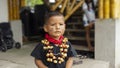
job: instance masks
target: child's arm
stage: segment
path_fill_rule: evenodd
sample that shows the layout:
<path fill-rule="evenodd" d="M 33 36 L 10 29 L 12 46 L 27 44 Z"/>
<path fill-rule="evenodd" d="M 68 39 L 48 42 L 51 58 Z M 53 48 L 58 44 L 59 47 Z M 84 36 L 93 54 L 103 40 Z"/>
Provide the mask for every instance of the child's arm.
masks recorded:
<path fill-rule="evenodd" d="M 72 68 L 73 61 L 73 57 L 69 57 L 69 58 L 66 63 L 66 68 Z"/>
<path fill-rule="evenodd" d="M 35 64 L 36 64 L 38 68 L 48 68 L 48 67 L 44 65 L 42 61 L 38 59 L 35 59 Z"/>

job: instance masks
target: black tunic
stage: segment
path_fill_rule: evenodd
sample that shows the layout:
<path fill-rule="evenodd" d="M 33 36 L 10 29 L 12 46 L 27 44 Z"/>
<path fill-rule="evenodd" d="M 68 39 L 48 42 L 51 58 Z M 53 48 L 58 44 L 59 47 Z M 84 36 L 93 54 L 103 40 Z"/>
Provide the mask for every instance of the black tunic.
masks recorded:
<path fill-rule="evenodd" d="M 77 54 L 73 47 L 72 47 L 70 42 L 67 42 L 67 43 L 69 46 L 67 54 L 67 58 L 66 56 L 65 61 L 60 64 L 58 63 L 56 64 L 52 62 L 49 62 L 45 59 L 47 58 L 46 55 L 47 52 L 43 49 L 44 44 L 40 43 L 36 46 L 34 50 L 32 51 L 31 56 L 36 57 L 34 58 L 39 59 L 47 66 L 49 67 L 47 68 L 65 68 L 66 64 L 66 60 L 67 61 L 69 57 L 74 57 L 76 54 L 77 56 Z M 56 46 L 52 43 L 49 44 L 53 46 L 53 53 L 56 54 L 60 52 L 60 47 Z"/>

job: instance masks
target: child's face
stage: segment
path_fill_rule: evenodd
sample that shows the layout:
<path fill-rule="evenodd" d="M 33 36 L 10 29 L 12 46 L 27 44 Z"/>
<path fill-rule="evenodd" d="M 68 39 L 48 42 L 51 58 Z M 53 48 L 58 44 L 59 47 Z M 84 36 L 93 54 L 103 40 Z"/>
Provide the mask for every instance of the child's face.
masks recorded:
<path fill-rule="evenodd" d="M 44 27 L 44 29 L 52 38 L 59 39 L 60 36 L 64 34 L 65 29 L 65 25 L 64 18 L 63 16 L 53 16 L 49 18 L 47 23 Z"/>

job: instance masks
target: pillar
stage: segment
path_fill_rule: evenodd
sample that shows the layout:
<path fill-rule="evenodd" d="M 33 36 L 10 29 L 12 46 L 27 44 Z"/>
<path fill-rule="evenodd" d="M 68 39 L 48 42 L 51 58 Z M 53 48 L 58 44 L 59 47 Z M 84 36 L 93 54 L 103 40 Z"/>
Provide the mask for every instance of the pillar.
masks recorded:
<path fill-rule="evenodd" d="M 98 60 L 109 61 L 110 63 L 110 68 L 120 68 L 120 52 L 119 54 L 120 50 L 120 19 L 98 19 L 96 23 L 95 24 L 95 59 Z"/>

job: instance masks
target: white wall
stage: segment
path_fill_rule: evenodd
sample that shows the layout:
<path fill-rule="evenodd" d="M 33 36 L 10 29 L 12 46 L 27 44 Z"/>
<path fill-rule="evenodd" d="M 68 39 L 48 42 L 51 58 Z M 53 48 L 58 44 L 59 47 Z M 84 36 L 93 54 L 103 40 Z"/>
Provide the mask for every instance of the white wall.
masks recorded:
<path fill-rule="evenodd" d="M 95 24 L 95 59 L 100 60 L 106 61 L 110 61 L 110 68 L 115 68 L 115 20 L 109 19 L 111 20 L 107 19 L 98 19 L 96 23 Z"/>
<path fill-rule="evenodd" d="M 8 9 L 7 0 L 0 0 L 0 23 L 3 22 L 8 22 Z"/>
<path fill-rule="evenodd" d="M 14 37 L 13 35 L 13 37 L 16 42 L 21 42 L 19 43 L 23 44 L 22 39 L 22 24 L 20 20 L 13 20 L 15 21 L 10 21 L 11 23 L 11 28 L 13 32 Z"/>
<path fill-rule="evenodd" d="M 100 60 L 106 61 L 110 61 L 110 68 L 120 68 L 120 19 L 99 19 L 95 24 L 95 59 Z"/>

